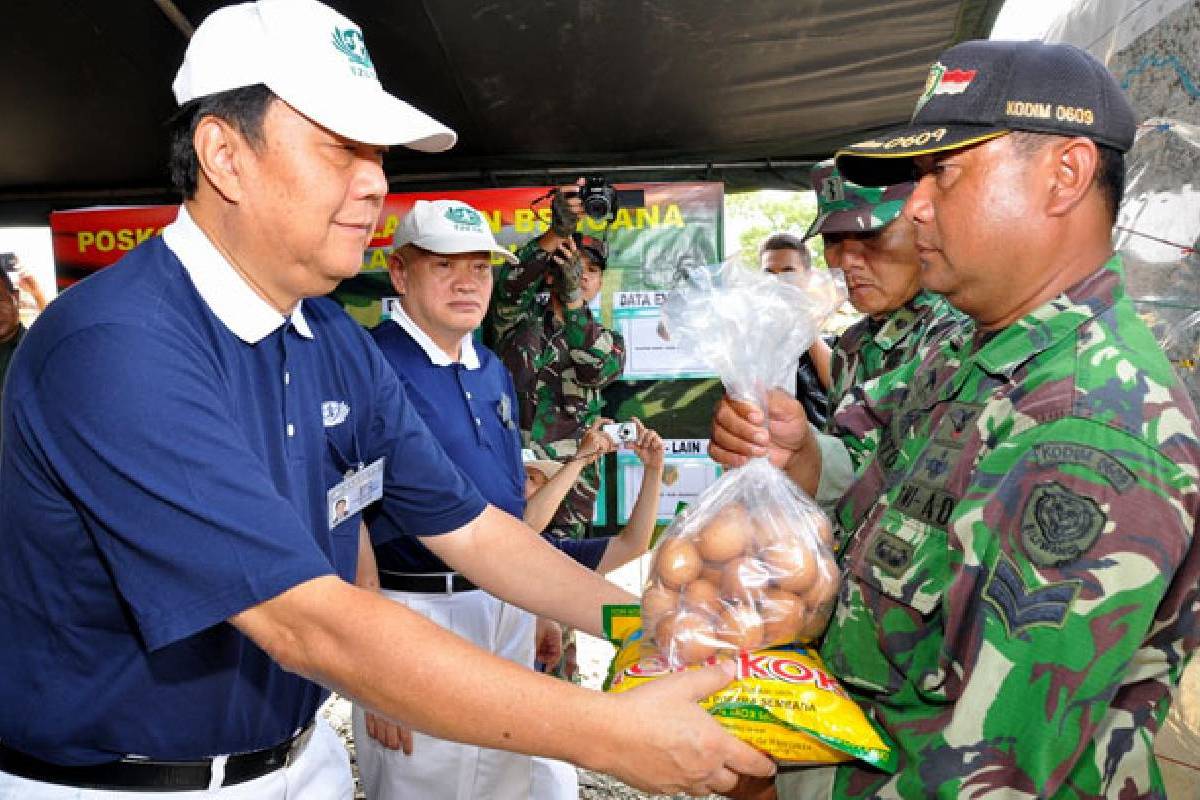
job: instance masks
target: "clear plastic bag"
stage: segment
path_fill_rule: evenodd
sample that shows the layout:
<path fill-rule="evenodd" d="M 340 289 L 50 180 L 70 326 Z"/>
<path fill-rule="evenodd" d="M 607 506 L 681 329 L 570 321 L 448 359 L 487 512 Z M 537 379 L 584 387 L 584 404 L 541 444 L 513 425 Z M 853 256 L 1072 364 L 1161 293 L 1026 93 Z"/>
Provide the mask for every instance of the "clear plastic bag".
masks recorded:
<path fill-rule="evenodd" d="M 833 557 L 831 525 L 819 507 L 780 471 L 762 457 L 726 473 L 670 524 L 656 552 L 643 595 L 641 624 L 671 668 L 699 663 L 717 655 L 811 640 L 822 632 L 835 602 L 839 580 Z M 720 376 L 730 396 L 764 406 L 768 389 L 790 385 L 799 359 L 817 337 L 822 322 L 844 300 L 844 288 L 829 271 L 813 270 L 801 281 L 787 281 L 728 262 L 717 269 L 688 269 L 684 280 L 663 305 L 663 328 L 673 341 L 707 363 Z"/>

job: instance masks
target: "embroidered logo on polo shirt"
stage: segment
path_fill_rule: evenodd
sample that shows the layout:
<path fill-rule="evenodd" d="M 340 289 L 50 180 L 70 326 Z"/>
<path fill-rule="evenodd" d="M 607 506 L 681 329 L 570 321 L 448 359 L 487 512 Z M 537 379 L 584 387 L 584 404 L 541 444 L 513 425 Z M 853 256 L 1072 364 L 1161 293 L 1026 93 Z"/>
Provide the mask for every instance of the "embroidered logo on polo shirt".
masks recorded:
<path fill-rule="evenodd" d="M 350 407 L 345 401 L 324 401 L 321 406 L 323 423 L 325 427 L 332 427 L 340 424 L 346 420 L 350 412 Z"/>

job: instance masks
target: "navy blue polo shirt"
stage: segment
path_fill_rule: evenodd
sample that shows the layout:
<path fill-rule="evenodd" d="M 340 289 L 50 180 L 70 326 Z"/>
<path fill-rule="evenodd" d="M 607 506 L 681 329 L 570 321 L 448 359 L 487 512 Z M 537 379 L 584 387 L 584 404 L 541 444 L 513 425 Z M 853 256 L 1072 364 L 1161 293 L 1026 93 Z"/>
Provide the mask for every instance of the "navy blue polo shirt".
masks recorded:
<path fill-rule="evenodd" d="M 449 455 L 489 503 L 520 519 L 524 513 L 524 474 L 516 397 L 511 375 L 492 351 L 467 336 L 462 339 L 460 361 L 452 361 L 399 307 L 393 320 L 383 322 L 370 332 L 399 377 L 409 399 Z M 419 574 L 451 571 L 449 567 L 416 539 L 402 536 L 387 519 L 368 513 L 368 522 L 375 545 L 376 562 L 380 569 Z M 546 533 L 542 538 L 590 570 L 596 569 L 607 546 L 608 539 L 573 540 Z"/>
<path fill-rule="evenodd" d="M 326 493 L 353 467 L 385 457 L 383 516 L 410 533 L 425 536 L 458 528 L 480 515 L 486 504 L 437 445 L 369 336 L 328 299 L 304 300 L 287 319 L 255 295 L 181 209 L 179 221 L 114 265 L 65 292 L 33 324 L 11 366 L 3 402 L 0 472 L 0 741 L 37 757 L 64 764 L 96 763 L 135 753 L 158 759 L 188 759 L 273 746 L 311 720 L 327 693 L 320 687 L 283 669 L 224 620 L 308 579 L 333 573 L 350 580 L 356 568 L 358 516 L 329 529 Z"/>
<path fill-rule="evenodd" d="M 464 336 L 459 361 L 453 361 L 398 307 L 395 319 L 382 322 L 370 334 L 399 377 L 408 398 L 449 456 L 490 504 L 520 519 L 524 512 L 524 471 L 520 454 L 521 444 L 518 413 L 511 376 L 493 352 Z M 404 536 L 387 517 L 367 514 L 373 540 L 383 542 L 374 548 L 379 569 L 410 573 L 448 572 L 450 568 L 416 539 Z"/>

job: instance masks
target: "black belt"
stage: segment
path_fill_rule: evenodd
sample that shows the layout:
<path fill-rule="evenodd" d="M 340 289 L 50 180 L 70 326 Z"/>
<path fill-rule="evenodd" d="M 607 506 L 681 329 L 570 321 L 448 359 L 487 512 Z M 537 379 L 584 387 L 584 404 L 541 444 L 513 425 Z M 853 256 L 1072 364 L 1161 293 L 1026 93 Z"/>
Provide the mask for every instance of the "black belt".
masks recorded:
<path fill-rule="evenodd" d="M 407 574 L 380 570 L 380 587 L 387 590 L 423 593 L 439 593 L 450 594 L 475 590 L 479 588 L 463 576 L 457 573 Z"/>
<path fill-rule="evenodd" d="M 160 761 L 131 757 L 117 761 L 93 765 L 67 766 L 45 762 L 0 743 L 0 772 L 39 782 L 85 789 L 167 791 L 208 789 L 211 783 L 213 758 L 195 761 Z M 302 731 L 280 744 L 266 749 L 228 756 L 220 786 L 232 786 L 256 779 L 288 765 L 302 752 L 314 728 L 311 722 Z"/>

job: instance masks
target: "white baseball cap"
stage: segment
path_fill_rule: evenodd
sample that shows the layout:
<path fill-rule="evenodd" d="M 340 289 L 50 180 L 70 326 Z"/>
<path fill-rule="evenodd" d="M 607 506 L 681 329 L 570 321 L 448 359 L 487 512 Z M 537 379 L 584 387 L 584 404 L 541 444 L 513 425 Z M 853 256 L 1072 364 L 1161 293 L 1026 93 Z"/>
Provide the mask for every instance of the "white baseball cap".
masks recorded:
<path fill-rule="evenodd" d="M 405 102 L 384 91 L 378 79 L 360 28 L 347 18 L 316 0 L 260 0 L 218 8 L 195 29 L 172 88 L 180 106 L 194 99 L 261 83 L 306 117 L 340 135 L 359 143 L 379 145 L 401 144 L 420 151 L 437 152 L 451 148 L 458 138 L 452 130 Z"/>
<path fill-rule="evenodd" d="M 519 263 L 517 258 L 511 251 L 497 243 L 486 218 L 474 208 L 458 200 L 444 199 L 432 201 L 417 200 L 412 208 L 400 222 L 394 235 L 394 246 L 399 247 L 406 244 L 412 244 L 425 250 L 443 255 L 478 252 L 490 252 L 500 255 L 513 264 Z"/>

